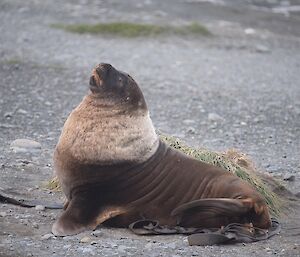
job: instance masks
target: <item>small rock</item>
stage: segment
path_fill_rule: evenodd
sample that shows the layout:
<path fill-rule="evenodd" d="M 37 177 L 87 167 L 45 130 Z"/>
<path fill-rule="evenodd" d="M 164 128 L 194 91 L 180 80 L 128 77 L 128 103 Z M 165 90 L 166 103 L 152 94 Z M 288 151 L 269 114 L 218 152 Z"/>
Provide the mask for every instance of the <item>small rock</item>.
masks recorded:
<path fill-rule="evenodd" d="M 41 205 L 37 205 L 36 204 L 35 209 L 39 211 L 44 211 L 45 210 L 45 206 Z"/>
<path fill-rule="evenodd" d="M 255 51 L 261 53 L 266 53 L 270 52 L 270 49 L 267 47 L 263 45 L 256 45 L 255 47 Z"/>
<path fill-rule="evenodd" d="M 92 232 L 91 235 L 97 237 L 101 237 L 103 234 L 104 233 L 100 230 L 96 230 Z"/>
<path fill-rule="evenodd" d="M 209 113 L 208 116 L 208 120 L 216 122 L 214 121 L 219 121 L 224 119 L 219 115 L 215 113 Z"/>
<path fill-rule="evenodd" d="M 38 230 L 39 226 L 36 222 L 33 222 L 32 225 L 33 228 L 37 228 Z"/>
<path fill-rule="evenodd" d="M 64 235 L 63 240 L 74 240 L 77 238 L 73 236 L 65 236 Z"/>
<path fill-rule="evenodd" d="M 266 247 L 265 249 L 266 251 L 270 251 L 272 250 L 268 247 Z"/>
<path fill-rule="evenodd" d="M 126 248 L 127 249 L 129 248 L 123 245 L 119 245 L 117 249 L 119 252 L 126 252 Z"/>
<path fill-rule="evenodd" d="M 11 112 L 6 112 L 4 115 L 5 118 L 10 119 L 13 115 L 13 113 Z"/>
<path fill-rule="evenodd" d="M 69 244 L 66 244 L 68 245 L 64 245 L 63 248 L 64 249 L 68 249 L 73 245 Z"/>
<path fill-rule="evenodd" d="M 91 238 L 88 236 L 83 236 L 85 237 L 81 238 L 80 242 L 83 243 L 87 243 L 91 242 Z"/>
<path fill-rule="evenodd" d="M 195 134 L 196 132 L 195 128 L 191 127 L 189 127 L 187 131 L 187 132 L 191 134 Z"/>
<path fill-rule="evenodd" d="M 295 181 L 295 175 L 290 174 L 286 174 L 285 176 L 284 174 L 283 180 L 288 181 Z"/>
<path fill-rule="evenodd" d="M 186 119 L 182 121 L 183 123 L 188 125 L 196 123 L 195 122 L 195 121 L 190 119 Z"/>
<path fill-rule="evenodd" d="M 29 224 L 29 220 L 27 219 L 20 219 L 20 222 L 25 225 L 27 226 Z"/>
<path fill-rule="evenodd" d="M 22 114 L 27 114 L 28 112 L 26 110 L 22 109 L 18 109 L 17 112 L 17 113 Z"/>
<path fill-rule="evenodd" d="M 153 244 L 149 242 L 150 243 L 148 243 L 143 247 L 146 249 L 152 249 L 153 248 Z"/>
<path fill-rule="evenodd" d="M 159 10 L 157 10 L 154 12 L 155 16 L 160 17 L 166 17 L 168 14 L 166 12 Z"/>
<path fill-rule="evenodd" d="M 95 247 L 93 246 L 89 246 L 85 247 L 78 247 L 78 251 L 82 252 L 83 254 L 87 254 L 88 256 L 92 256 L 90 255 L 94 256 L 96 254 L 95 249 Z"/>
<path fill-rule="evenodd" d="M 258 116 L 254 118 L 253 121 L 255 123 L 261 123 L 264 119 L 264 117 L 260 116 Z"/>
<path fill-rule="evenodd" d="M 49 233 L 50 234 L 46 234 L 41 237 L 42 240 L 47 240 L 53 237 L 54 237 L 54 235 Z"/>
<path fill-rule="evenodd" d="M 245 34 L 250 35 L 255 34 L 256 33 L 255 29 L 251 28 L 246 28 L 244 31 Z"/>
<path fill-rule="evenodd" d="M 0 217 L 6 217 L 7 215 L 7 213 L 5 212 L 0 212 Z"/>
<path fill-rule="evenodd" d="M 170 242 L 172 243 L 168 243 L 167 246 L 168 248 L 175 249 L 176 247 L 176 243 L 174 242 Z"/>
<path fill-rule="evenodd" d="M 17 139 L 13 141 L 10 146 L 12 150 L 16 153 L 27 153 L 25 152 L 33 153 L 37 152 L 41 150 L 41 145 L 40 143 L 33 140 L 25 139 Z"/>

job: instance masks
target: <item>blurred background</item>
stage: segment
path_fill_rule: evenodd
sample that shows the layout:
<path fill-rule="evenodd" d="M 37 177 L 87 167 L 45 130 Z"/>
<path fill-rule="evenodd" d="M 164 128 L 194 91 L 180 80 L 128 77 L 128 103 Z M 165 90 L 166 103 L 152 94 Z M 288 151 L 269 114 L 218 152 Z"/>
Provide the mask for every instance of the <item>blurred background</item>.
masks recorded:
<path fill-rule="evenodd" d="M 49 179 L 52 174 L 52 153 L 66 117 L 88 91 L 89 76 L 93 67 L 100 62 L 110 63 L 117 68 L 130 74 L 142 88 L 155 126 L 160 131 L 180 138 L 191 145 L 218 151 L 234 148 L 249 155 L 260 170 L 277 177 L 295 193 L 300 193 L 299 172 L 300 136 L 300 1 L 266 0 L 126 0 L 42 0 L 0 0 L 0 165 L 0 188 L 10 187 L 47 198 L 54 194 L 39 189 L 40 181 Z M 9 221 L 12 237 L 3 234 L 5 253 L 9 246 L 14 250 L 31 243 L 41 249 L 40 256 L 59 256 L 59 250 L 53 253 L 41 241 L 35 242 L 36 230 L 28 232 L 26 240 L 13 226 L 22 215 Z M 14 153 L 10 150 L 13 140 L 27 138 L 40 144 L 41 151 L 37 152 Z M 261 249 L 263 253 L 270 251 L 279 255 L 285 246 L 291 257 L 297 250 L 291 242 L 282 247 L 275 242 Z M 243 252 L 229 248 L 227 253 L 244 257 Z M 55 214 L 50 214 L 41 219 L 48 226 Z M 54 242 L 50 249 L 60 249 L 62 243 Z M 29 248 L 24 248 L 25 256 L 32 256 Z M 168 251 L 173 249 L 170 245 L 164 254 L 169 257 Z M 256 250 L 249 246 L 249 256 Z M 70 250 L 70 256 L 76 256 L 76 252 Z M 151 255 L 151 246 L 146 252 Z M 93 250 L 85 250 L 91 255 Z"/>

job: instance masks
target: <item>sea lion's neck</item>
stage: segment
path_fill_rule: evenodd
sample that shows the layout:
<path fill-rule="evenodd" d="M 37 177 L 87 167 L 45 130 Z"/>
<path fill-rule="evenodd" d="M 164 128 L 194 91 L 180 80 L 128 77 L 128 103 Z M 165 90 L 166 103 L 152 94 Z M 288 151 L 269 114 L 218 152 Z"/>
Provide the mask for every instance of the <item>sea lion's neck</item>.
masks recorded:
<path fill-rule="evenodd" d="M 128 112 L 122 106 L 114 105 L 108 101 L 103 101 L 87 95 L 75 110 L 69 116 L 65 124 L 58 144 L 57 149 L 67 151 L 77 160 L 86 163 L 91 163 L 113 164 L 117 162 L 127 161 L 140 163 L 151 157 L 156 151 L 159 145 L 159 141 L 151 121 L 148 110 L 138 110 L 134 112 Z"/>

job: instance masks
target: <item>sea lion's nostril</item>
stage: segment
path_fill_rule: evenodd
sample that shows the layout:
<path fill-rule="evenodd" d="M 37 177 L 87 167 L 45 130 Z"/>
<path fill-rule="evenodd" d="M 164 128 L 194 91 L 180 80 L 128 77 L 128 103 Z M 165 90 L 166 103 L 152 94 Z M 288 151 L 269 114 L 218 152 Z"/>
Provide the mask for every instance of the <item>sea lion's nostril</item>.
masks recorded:
<path fill-rule="evenodd" d="M 92 87 L 93 86 L 96 84 L 95 81 L 94 76 L 91 76 L 90 79 L 89 83 Z"/>

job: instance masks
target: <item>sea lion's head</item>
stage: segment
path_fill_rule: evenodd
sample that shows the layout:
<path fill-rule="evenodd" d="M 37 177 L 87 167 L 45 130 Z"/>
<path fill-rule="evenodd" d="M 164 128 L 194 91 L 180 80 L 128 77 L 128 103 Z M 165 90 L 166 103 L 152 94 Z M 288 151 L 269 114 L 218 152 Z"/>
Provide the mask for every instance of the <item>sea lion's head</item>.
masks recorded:
<path fill-rule="evenodd" d="M 146 103 L 143 95 L 138 85 L 132 77 L 128 74 L 119 70 L 115 69 L 111 64 L 101 63 L 94 68 L 91 75 L 90 80 L 90 89 L 92 93 L 95 97 L 106 98 L 115 103 L 119 105 L 126 105 L 126 108 L 131 109 L 147 109 Z"/>

